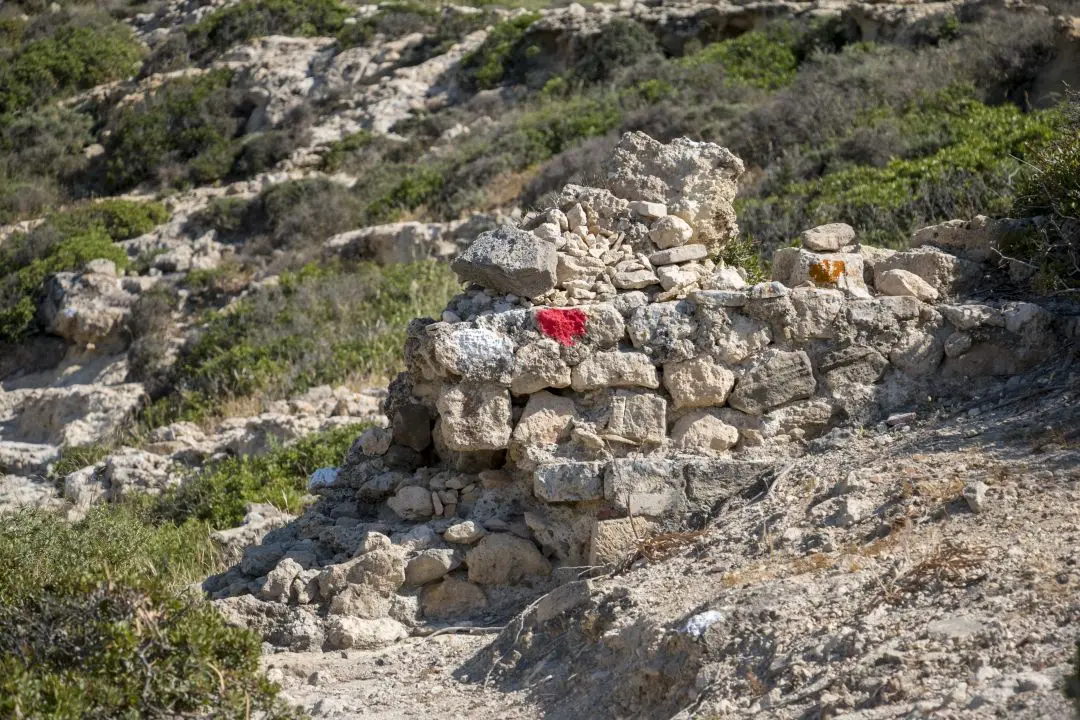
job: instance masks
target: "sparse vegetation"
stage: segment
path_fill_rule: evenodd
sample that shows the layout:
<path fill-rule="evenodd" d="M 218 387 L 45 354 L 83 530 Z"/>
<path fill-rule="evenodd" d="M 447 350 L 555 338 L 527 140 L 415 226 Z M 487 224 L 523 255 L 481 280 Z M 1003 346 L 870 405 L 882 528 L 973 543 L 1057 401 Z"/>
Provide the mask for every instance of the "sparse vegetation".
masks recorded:
<path fill-rule="evenodd" d="M 348 8 L 337 0 L 246 0 L 220 9 L 187 31 L 187 52 L 195 62 L 204 63 L 220 53 L 254 38 L 273 35 L 316 36 L 332 36 L 341 31 L 349 14 Z"/>
<path fill-rule="evenodd" d="M 262 455 L 232 457 L 210 465 L 184 485 L 167 493 L 154 504 L 153 513 L 161 521 L 198 524 L 216 528 L 234 527 L 241 523 L 248 503 L 269 503 L 287 511 L 296 512 L 301 508 L 308 478 L 316 468 L 340 465 L 349 449 L 364 426 L 350 425 L 309 436 L 289 445 L 274 449 Z"/>
<path fill-rule="evenodd" d="M 15 21 L 8 25 L 9 34 L 5 45 L 12 48 L 11 54 L 0 66 L 0 125 L 6 124 L 5 117 L 17 112 L 44 105 L 51 99 L 69 94 L 128 76 L 136 70 L 143 51 L 130 28 L 102 14 L 91 11 L 62 11 L 54 15 L 44 15 L 25 24 Z"/>
<path fill-rule="evenodd" d="M 52 273 L 77 270 L 93 259 L 109 259 L 122 269 L 129 263 L 128 255 L 115 242 L 133 237 L 148 231 L 168 217 L 163 207 L 155 203 L 143 204 L 121 200 L 110 200 L 101 203 L 79 206 L 68 211 L 51 215 L 46 222 L 29 232 L 14 235 L 0 246 L 0 343 L 18 343 L 34 331 L 37 306 L 42 294 L 44 280 Z"/>
<path fill-rule="evenodd" d="M 1075 705 L 1077 717 L 1080 717 L 1080 639 L 1076 644 L 1076 651 L 1073 663 L 1073 670 L 1071 675 L 1066 678 L 1065 689 L 1066 696 L 1072 699 Z"/>
<path fill-rule="evenodd" d="M 145 181 L 152 181 L 164 186 L 186 186 L 247 177 L 268 170 L 306 141 L 310 119 L 303 106 L 293 112 L 280 129 L 245 135 L 246 124 L 255 107 L 247 91 L 232 87 L 232 71 L 219 69 L 202 74 L 170 80 L 138 102 L 115 110 L 108 121 L 109 135 L 105 145 L 105 185 L 115 191 L 127 189 Z"/>
<path fill-rule="evenodd" d="M 85 718 L 90 717 L 158 717 L 188 715 L 238 717 L 255 711 L 268 718 L 294 718 L 300 715 L 276 699 L 277 688 L 264 679 L 258 669 L 259 643 L 249 632 L 227 626 L 219 614 L 200 600 L 180 598 L 175 591 L 217 569 L 217 555 L 203 525 L 152 525 L 132 508 L 96 508 L 81 522 L 71 524 L 44 512 L 24 511 L 6 515 L 0 526 L 0 561 L 9 570 L 0 581 L 0 713 L 9 717 Z"/>
<path fill-rule="evenodd" d="M 294 273 L 283 273 L 280 284 L 211 317 L 199 337 L 186 348 L 167 380 L 171 391 L 146 411 L 144 421 L 153 426 L 181 419 L 196 420 L 211 416 L 225 399 L 256 395 L 269 399 L 291 396 L 319 384 L 339 382 L 351 376 L 384 376 L 398 370 L 405 325 L 412 317 L 437 314 L 459 287 L 446 265 L 425 262 L 382 268 L 366 263 L 351 267 L 309 265 Z"/>
<path fill-rule="evenodd" d="M 1023 236 L 1012 238 L 1003 249 L 1006 254 L 1031 264 L 1037 271 L 1035 284 L 1050 292 L 1080 287 L 1080 134 L 1080 96 L 1072 93 L 1068 106 L 1044 141 L 1031 155 L 1020 181 L 1013 209 L 1020 217 L 1043 217 L 1047 220 L 1042 227 Z"/>

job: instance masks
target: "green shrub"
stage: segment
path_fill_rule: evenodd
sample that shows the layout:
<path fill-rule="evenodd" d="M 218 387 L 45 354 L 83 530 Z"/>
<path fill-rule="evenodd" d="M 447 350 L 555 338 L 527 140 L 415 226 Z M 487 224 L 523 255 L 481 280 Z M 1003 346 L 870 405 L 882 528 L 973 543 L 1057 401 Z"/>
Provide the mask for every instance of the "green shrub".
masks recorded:
<path fill-rule="evenodd" d="M 782 174 L 774 178 L 767 194 L 741 199 L 737 204 L 741 224 L 771 248 L 783 243 L 801 228 L 833 221 L 850 222 L 863 240 L 872 244 L 902 246 L 913 229 L 942 220 L 979 214 L 1003 214 L 1009 210 L 1012 178 L 1018 173 L 1020 159 L 1049 136 L 1051 126 L 1046 113 L 1023 113 L 1013 105 L 988 106 L 970 97 L 970 89 L 957 86 L 914 102 L 896 118 L 884 108 L 863 119 L 864 128 L 880 123 L 896 123 L 906 143 L 905 157 L 892 157 L 882 166 L 838 163 L 813 180 L 784 182 Z"/>
<path fill-rule="evenodd" d="M 218 569 L 217 554 L 203 525 L 151 527 L 136 511 L 122 508 L 94 508 L 85 520 L 71 525 L 56 516 L 38 511 L 22 511 L 7 515 L 0 525 L 0 561 L 7 570 L 0 581 L 0 713 L 7 717 L 91 718 L 207 716 L 244 718 L 253 712 L 268 718 L 300 717 L 276 698 L 277 689 L 258 672 L 259 641 L 247 631 L 229 627 L 209 604 L 177 597 L 175 589 Z"/>
<path fill-rule="evenodd" d="M 52 466 L 50 471 L 51 477 L 61 480 L 69 474 L 88 466 L 95 465 L 102 461 L 113 449 L 111 444 L 107 442 L 81 446 L 66 446 L 61 449 L 60 457 Z"/>
<path fill-rule="evenodd" d="M 721 251 L 720 259 L 729 266 L 744 269 L 747 274 L 747 282 L 751 285 L 768 280 L 770 276 L 768 263 L 762 259 L 761 246 L 751 237 L 745 234 L 728 242 Z"/>
<path fill-rule="evenodd" d="M 494 26 L 481 46 L 463 58 L 460 66 L 467 86 L 475 90 L 491 89 L 500 84 L 508 72 L 512 55 L 519 50 L 518 46 L 527 29 L 541 17 L 539 13 L 524 13 Z"/>
<path fill-rule="evenodd" d="M 297 512 L 302 506 L 302 498 L 306 494 L 308 477 L 317 468 L 341 465 L 348 450 L 365 425 L 349 425 L 305 437 L 292 444 L 274 449 L 264 454 L 233 457 L 211 464 L 177 489 L 164 494 L 155 504 L 154 512 L 162 521 L 182 523 L 193 519 L 214 528 L 235 527 L 241 523 L 249 503 L 270 503 L 286 511 Z"/>
<path fill-rule="evenodd" d="M 320 384 L 340 382 L 352 376 L 386 376 L 398 371 L 405 326 L 413 317 L 437 314 L 460 286 L 445 264 L 430 262 L 380 267 L 368 262 L 351 267 L 309 265 L 296 273 L 284 273 L 279 287 L 267 289 L 210 317 L 197 339 L 184 349 L 168 380 L 173 391 L 144 411 L 144 423 L 153 427 L 180 419 L 196 420 L 214 416 L 221 402 L 234 397 L 258 396 L 270 399 L 291 396 Z"/>
<path fill-rule="evenodd" d="M 0 115 L 43 105 L 52 98 L 83 90 L 134 74 L 143 49 L 128 26 L 99 15 L 80 14 L 64 18 L 62 23 L 48 29 L 44 37 L 30 37 L 31 26 L 23 43 L 8 61 L 0 64 Z"/>
<path fill-rule="evenodd" d="M 332 36 L 342 30 L 345 20 L 350 14 L 348 8 L 337 0 L 245 0 L 218 10 L 188 31 L 189 54 L 198 62 L 205 62 L 237 45 L 257 37 L 273 35 L 312 36 Z"/>
<path fill-rule="evenodd" d="M 309 119 L 305 108 L 298 109 L 287 120 L 284 128 L 242 139 L 243 131 L 253 107 L 246 91 L 232 87 L 232 72 L 226 69 L 217 69 L 198 76 L 174 78 L 137 103 L 125 106 L 113 113 L 108 122 L 110 132 L 106 145 L 106 181 L 112 190 L 122 190 L 148 180 L 177 185 L 205 184 L 228 178 L 243 178 L 270 168 L 307 140 Z"/>
<path fill-rule="evenodd" d="M 618 71 L 636 62 L 646 61 L 658 54 L 658 45 L 654 36 L 642 24 L 630 19 L 616 18 L 604 26 L 594 38 L 590 38 L 586 50 L 574 65 L 574 74 L 586 82 L 597 82 L 609 79 Z"/>
<path fill-rule="evenodd" d="M 1080 268 L 1076 259 L 1080 251 L 1080 95 L 1072 94 L 1068 105 L 1054 124 L 1054 133 L 1032 153 L 1018 184 L 1013 212 L 1020 217 L 1045 217 L 1049 220 L 1041 229 L 1025 237 L 1012 238 L 1003 249 L 1006 254 L 1035 265 L 1038 269 L 1036 284 L 1047 290 L 1058 290 L 1080 286 Z"/>
<path fill-rule="evenodd" d="M 19 113 L 5 123 L 0 120 L 0 155 L 8 173 L 24 177 L 63 178 L 81 170 L 87 165 L 83 148 L 92 141 L 91 128 L 94 120 L 90 115 L 57 105 L 53 105 Z"/>
<path fill-rule="evenodd" d="M 396 2 L 381 5 L 373 15 L 359 19 L 354 23 L 344 25 L 337 35 L 342 47 L 351 47 L 365 44 L 378 34 L 392 40 L 416 32 L 428 34 L 436 30 L 441 13 L 435 8 L 414 2 Z"/>
<path fill-rule="evenodd" d="M 44 280 L 52 273 L 78 270 L 90 260 L 102 258 L 113 261 L 120 268 L 127 268 L 129 261 L 126 252 L 114 242 L 145 233 L 168 217 L 164 208 L 156 203 L 138 203 L 120 200 L 109 200 L 104 202 L 79 206 L 68 211 L 51 215 L 44 224 L 27 233 L 12 235 L 0 248 L 0 343 L 18 343 L 33 332 L 36 309 L 41 297 Z"/>
<path fill-rule="evenodd" d="M 761 89 L 772 90 L 788 85 L 794 80 L 799 60 L 796 53 L 799 38 L 795 30 L 788 24 L 774 24 L 767 30 L 747 32 L 734 38 L 712 44 L 682 60 L 683 65 L 694 67 L 713 65 L 722 67 L 725 80 Z"/>
<path fill-rule="evenodd" d="M 361 130 L 342 139 L 331 143 L 327 147 L 327 151 L 322 155 L 320 169 L 325 172 L 334 173 L 342 169 L 347 157 L 351 154 L 366 149 L 374 141 L 374 135 L 369 131 Z"/>
<path fill-rule="evenodd" d="M 236 110 L 244 101 L 242 93 L 229 89 L 233 74 L 227 70 L 216 70 L 202 75 L 171 80 L 137 103 L 124 106 L 109 121 L 111 131 L 106 144 L 106 171 L 108 184 L 115 190 L 122 190 L 159 175 L 170 166 L 181 166 L 180 175 L 183 181 L 204 183 L 225 177 L 232 165 L 236 153 L 232 141 L 239 133 L 245 119 Z"/>
<path fill-rule="evenodd" d="M 48 223 L 65 235 L 74 235 L 91 227 L 99 227 L 114 241 L 122 241 L 134 238 L 149 232 L 169 219 L 169 213 L 162 204 L 155 202 L 138 202 L 121 199 L 112 198 L 96 202 L 84 204 L 67 211 L 51 215 L 48 219 Z"/>

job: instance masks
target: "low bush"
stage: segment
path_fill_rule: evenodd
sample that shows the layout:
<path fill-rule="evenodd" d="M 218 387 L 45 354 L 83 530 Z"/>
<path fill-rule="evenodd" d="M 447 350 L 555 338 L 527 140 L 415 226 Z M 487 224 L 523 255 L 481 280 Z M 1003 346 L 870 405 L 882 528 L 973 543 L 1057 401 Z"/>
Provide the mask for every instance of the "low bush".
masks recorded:
<path fill-rule="evenodd" d="M 1074 703 L 1077 716 L 1080 719 L 1080 639 L 1076 644 L 1076 649 L 1073 664 L 1073 670 L 1071 675 L 1066 678 L 1065 686 L 1064 690 L 1066 697 L 1071 698 Z"/>
<path fill-rule="evenodd" d="M 177 489 L 167 492 L 155 502 L 153 511 L 159 521 L 182 523 L 193 521 L 215 528 L 235 527 L 241 523 L 249 503 L 270 503 L 286 511 L 297 512 L 301 509 L 309 475 L 317 468 L 340 465 L 352 444 L 363 429 L 363 425 L 349 425 L 305 437 L 292 444 L 274 449 L 264 454 L 233 457 L 209 465 Z"/>
<path fill-rule="evenodd" d="M 541 17 L 539 13 L 524 13 L 495 25 L 482 45 L 474 51 L 463 58 L 460 66 L 463 76 L 463 82 L 469 89 L 478 90 L 491 89 L 502 83 L 506 75 L 511 71 L 513 56 L 518 53 L 528 53 L 527 49 L 519 47 L 526 30 Z"/>
<path fill-rule="evenodd" d="M 586 82 L 598 82 L 610 79 L 619 71 L 628 66 L 640 62 L 646 62 L 659 55 L 659 47 L 653 34 L 641 24 L 631 19 L 616 18 L 604 26 L 594 38 L 589 38 L 586 50 L 573 66 L 573 76 Z"/>
<path fill-rule="evenodd" d="M 146 180 L 177 174 L 180 185 L 185 182 L 206 183 L 225 177 L 231 168 L 236 154 L 235 142 L 251 109 L 245 93 L 230 88 L 232 73 L 227 70 L 216 70 L 202 75 L 171 80 L 140 101 L 120 108 L 108 121 L 110 131 L 106 146 L 106 171 L 108 184 L 113 191 L 126 189 Z"/>
<path fill-rule="evenodd" d="M 256 197 L 246 201 L 226 197 L 215 202 L 192 221 L 201 226 L 216 229 L 223 241 L 243 244 L 242 252 L 245 257 L 266 256 L 279 249 L 289 251 L 290 266 L 301 265 L 320 253 L 322 241 L 333 235 L 356 227 L 359 213 L 354 196 L 347 187 L 324 178 L 313 178 L 276 184 L 269 187 Z"/>
<path fill-rule="evenodd" d="M 51 215 L 44 224 L 27 233 L 13 235 L 0 246 L 0 343 L 19 343 L 34 331 L 37 306 L 40 300 L 44 281 L 52 273 L 78 270 L 90 260 L 101 258 L 111 260 L 120 268 L 127 267 L 129 260 L 126 252 L 113 242 L 145 233 L 168 217 L 164 208 L 156 203 L 138 203 L 121 200 L 109 200 L 101 203 L 79 206 L 68 211 Z"/>
<path fill-rule="evenodd" d="M 1043 113 L 1023 113 L 1013 105 L 987 106 L 972 97 L 970 89 L 958 86 L 915 102 L 895 118 L 883 114 L 883 122 L 896 122 L 905 141 L 903 156 L 890 158 L 883 166 L 845 164 L 827 165 L 818 177 L 805 181 L 783 182 L 784 174 L 778 174 L 763 185 L 766 194 L 746 198 L 739 202 L 740 222 L 768 247 L 777 247 L 802 228 L 838 220 L 852 224 L 866 243 L 895 246 L 903 245 L 912 230 L 942 219 L 988 214 L 1004 214 L 1009 210 L 1012 180 L 1027 152 L 1051 135 L 1049 117 Z M 864 127 L 872 127 L 880 120 L 871 117 L 864 120 Z"/>
<path fill-rule="evenodd" d="M 109 132 L 105 145 L 105 174 L 107 187 L 114 191 L 124 190 L 145 181 L 180 187 L 248 177 L 271 168 L 308 140 L 311 115 L 305 106 L 293 111 L 279 129 L 245 137 L 244 130 L 255 107 L 248 91 L 232 86 L 232 72 L 226 69 L 216 69 L 200 75 L 172 79 L 136 103 L 123 106 L 112 113 L 107 123 Z"/>
<path fill-rule="evenodd" d="M 135 72 L 143 52 L 142 47 L 129 27 L 102 14 L 87 12 L 71 13 L 61 12 L 54 15 L 47 15 L 29 24 L 21 34 L 22 43 L 7 61 L 0 64 L 0 116 L 43 105 L 51 99 L 129 76 Z"/>
<path fill-rule="evenodd" d="M 220 9 L 187 31 L 187 52 L 194 61 L 203 63 L 239 44 L 258 37 L 273 35 L 308 36 L 332 36 L 343 29 L 345 20 L 350 14 L 349 9 L 337 0 L 245 0 Z"/>
<path fill-rule="evenodd" d="M 132 307 L 128 322 L 128 331 L 132 340 L 127 353 L 128 365 L 128 380 L 145 383 L 150 394 L 165 389 L 157 384 L 157 379 L 167 371 L 170 355 L 174 325 L 173 314 L 179 303 L 179 295 L 176 289 L 167 283 L 160 283 L 141 294 Z"/>
<path fill-rule="evenodd" d="M 263 678 L 259 670 L 259 641 L 249 632 L 228 626 L 209 604 L 180 598 L 175 590 L 218 569 L 217 555 L 203 524 L 151 526 L 136 510 L 99 506 L 82 521 L 71 525 L 57 516 L 38 511 L 22 511 L 6 515 L 0 525 L 0 561 L 7 570 L 0 580 L 0 713 L 7 717 L 91 718 L 187 716 L 297 718 L 301 715 L 277 699 L 277 688 Z"/>
<path fill-rule="evenodd" d="M 19 113 L 5 122 L 0 122 L 0 162 L 5 168 L 5 173 L 14 176 L 65 179 L 82 170 L 87 165 L 83 148 L 92 141 L 91 129 L 94 121 L 90 115 L 56 105 Z"/>
<path fill-rule="evenodd" d="M 122 241 L 134 238 L 149 232 L 169 219 L 169 213 L 162 204 L 155 202 L 138 202 L 113 198 L 91 203 L 82 204 L 64 212 L 51 215 L 47 220 L 50 225 L 66 235 L 73 235 L 93 227 L 99 227 L 114 241 Z"/>
<path fill-rule="evenodd" d="M 320 384 L 341 382 L 350 377 L 385 376 L 398 371 L 405 326 L 412 317 L 438 314 L 460 286 L 447 266 L 431 261 L 405 265 L 381 267 L 366 262 L 355 266 L 308 266 L 295 273 L 283 273 L 280 285 L 230 306 L 229 312 L 213 313 L 198 337 L 183 350 L 168 379 L 172 391 L 144 410 L 144 423 L 153 427 L 180 419 L 197 420 L 214 416 L 221 404 L 231 398 L 255 396 L 270 400 L 294 395 Z"/>
<path fill-rule="evenodd" d="M 1019 182 L 1012 211 L 1020 217 L 1047 217 L 1043 228 L 1025 237 L 1012 238 L 1005 246 L 1004 252 L 1037 267 L 1036 285 L 1047 291 L 1052 291 L 1080 287 L 1080 95 L 1072 94 L 1069 102 L 1055 124 L 1053 134 L 1033 151 Z"/>
<path fill-rule="evenodd" d="M 376 138 L 370 131 L 362 130 L 329 144 L 326 151 L 321 158 L 320 170 L 329 173 L 334 173 L 343 169 L 349 157 L 353 154 L 364 150 L 370 146 Z"/>
<path fill-rule="evenodd" d="M 721 68 L 725 81 L 767 90 L 774 90 L 790 84 L 794 81 L 799 61 L 797 53 L 799 36 L 794 27 L 786 23 L 775 23 L 765 30 L 750 31 L 731 39 L 709 45 L 700 51 L 681 60 L 682 65 L 689 67 L 713 66 Z"/>

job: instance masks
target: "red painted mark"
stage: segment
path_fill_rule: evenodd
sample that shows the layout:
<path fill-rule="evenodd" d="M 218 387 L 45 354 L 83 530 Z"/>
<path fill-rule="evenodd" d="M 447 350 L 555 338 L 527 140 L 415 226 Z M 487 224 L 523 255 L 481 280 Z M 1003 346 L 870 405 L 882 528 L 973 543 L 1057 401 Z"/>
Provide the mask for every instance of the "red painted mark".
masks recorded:
<path fill-rule="evenodd" d="M 554 339 L 562 345 L 567 346 L 575 345 L 576 339 L 585 334 L 587 317 L 584 312 L 578 309 L 559 309 L 548 308 L 539 311 L 536 316 L 541 332 L 545 335 Z"/>

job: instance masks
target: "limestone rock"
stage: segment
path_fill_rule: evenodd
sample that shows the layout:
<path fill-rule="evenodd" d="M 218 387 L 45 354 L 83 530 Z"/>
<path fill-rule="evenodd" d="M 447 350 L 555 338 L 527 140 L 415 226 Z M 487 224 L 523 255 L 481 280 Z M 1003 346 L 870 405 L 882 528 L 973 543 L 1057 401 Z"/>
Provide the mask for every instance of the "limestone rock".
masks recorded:
<path fill-rule="evenodd" d="M 682 512 L 686 506 L 681 469 L 676 463 L 668 459 L 647 457 L 617 459 L 612 461 L 606 469 L 604 477 L 604 498 L 618 510 L 636 517 L 643 515 L 655 517 Z"/>
<path fill-rule="evenodd" d="M 409 560 L 405 568 L 405 584 L 420 586 L 441 578 L 460 564 L 460 560 L 453 549 L 440 549 L 436 548 L 423 551 Z"/>
<path fill-rule="evenodd" d="M 708 257 L 708 250 L 704 245 L 696 244 L 690 244 L 659 251 L 649 256 L 649 262 L 653 265 L 658 267 L 667 265 L 678 264 L 696 260 L 701 260 Z"/>
<path fill-rule="evenodd" d="M 486 608 L 488 603 L 483 589 L 478 585 L 448 575 L 439 583 L 425 586 L 421 598 L 421 605 L 424 616 L 430 619 L 441 619 L 463 617 Z"/>
<path fill-rule="evenodd" d="M 918 276 L 939 293 L 946 296 L 955 294 L 978 279 L 978 268 L 971 263 L 928 246 L 896 253 L 876 263 L 874 267 L 874 285 L 879 286 L 886 272 L 896 269 L 905 270 Z"/>
<path fill-rule="evenodd" d="M 466 381 L 510 385 L 514 366 L 514 343 L 506 336 L 488 329 L 457 326 L 435 334 L 432 348 L 434 360 L 443 368 Z"/>
<path fill-rule="evenodd" d="M 630 132 L 623 135 L 611 159 L 605 166 L 609 188 L 617 196 L 628 200 L 665 203 L 669 215 L 676 215 L 689 223 L 695 230 L 695 241 L 718 250 L 738 233 L 732 202 L 736 191 L 736 183 L 744 170 L 742 161 L 727 149 L 711 144 L 680 138 L 665 145 L 640 132 Z"/>
<path fill-rule="evenodd" d="M 699 327 L 695 317 L 695 307 L 693 303 L 684 300 L 678 301 L 653 303 L 636 309 L 627 323 L 627 328 L 634 347 L 643 351 L 657 362 L 669 362 L 687 359 L 693 356 L 696 350 L 696 337 Z"/>
<path fill-rule="evenodd" d="M 387 506 L 403 519 L 410 520 L 421 520 L 429 518 L 434 514 L 434 510 L 430 492 L 425 488 L 413 485 L 400 487 L 395 494 L 387 500 Z"/>
<path fill-rule="evenodd" d="M 639 543 L 660 531 L 660 525 L 645 518 L 629 517 L 595 522 L 592 528 L 588 554 L 587 565 L 594 566 L 618 567 L 627 561 Z"/>
<path fill-rule="evenodd" d="M 559 344 L 554 340 L 547 337 L 519 348 L 515 356 L 514 374 L 510 384 L 511 392 L 516 395 L 528 395 L 546 388 L 563 388 L 569 386 L 571 381 L 571 370 L 560 354 Z"/>
<path fill-rule="evenodd" d="M 467 452 L 507 448 L 511 434 L 511 407 L 509 390 L 488 384 L 462 383 L 445 388 L 438 397 L 437 406 L 440 415 L 441 439 L 450 450 Z"/>
<path fill-rule="evenodd" d="M 537 238 L 532 234 L 518 229 L 502 227 L 482 234 L 450 265 L 463 282 L 473 282 L 496 291 L 528 297 L 537 297 L 552 289 L 556 283 L 557 255 L 554 243 Z"/>
<path fill-rule="evenodd" d="M 578 393 L 607 387 L 622 388 L 641 387 L 655 389 L 660 385 L 657 371 L 646 354 L 640 352 L 612 350 L 596 353 L 575 367 L 572 372 L 571 387 Z"/>
<path fill-rule="evenodd" d="M 442 537 L 447 542 L 459 544 L 471 544 L 477 541 L 486 535 L 486 531 L 480 524 L 473 520 L 466 520 L 450 526 L 444 532 Z"/>
<path fill-rule="evenodd" d="M 357 649 L 370 650 L 388 645 L 408 636 L 408 631 L 401 623 L 388 617 L 373 619 L 335 615 L 330 617 L 326 623 L 326 639 L 324 649 L 329 650 Z"/>
<path fill-rule="evenodd" d="M 727 451 L 739 441 L 739 429 L 725 423 L 716 413 L 709 410 L 694 410 L 676 420 L 672 430 L 671 438 L 674 445 L 686 451 L 705 455 Z"/>
<path fill-rule="evenodd" d="M 529 576 L 545 576 L 551 573 L 551 565 L 531 542 L 510 534 L 500 533 L 487 536 L 467 552 L 468 577 L 470 582 L 486 585 L 502 585 L 513 584 Z"/>
<path fill-rule="evenodd" d="M 535 495 L 546 502 L 552 503 L 589 501 L 603 498 L 603 484 L 602 477 L 604 462 L 559 462 L 540 466 L 533 472 L 533 487 Z"/>
<path fill-rule="evenodd" d="M 576 414 L 574 401 L 569 398 L 556 396 L 545 391 L 530 396 L 520 420 L 512 435 L 510 443 L 510 456 L 516 459 L 525 457 L 525 452 L 529 448 L 554 444 L 562 439 L 568 438 L 572 422 Z"/>
<path fill-rule="evenodd" d="M 262 600 L 281 602 L 288 602 L 293 581 L 304 568 L 292 558 L 284 558 L 267 574 L 265 582 L 256 594 Z"/>
<path fill-rule="evenodd" d="M 666 249 L 684 245 L 690 241 L 693 236 L 693 228 L 682 218 L 672 215 L 668 215 L 659 218 L 651 226 L 649 234 L 651 239 L 656 246 L 662 249 Z"/>
<path fill-rule="evenodd" d="M 607 427 L 608 432 L 623 439 L 639 443 L 662 443 L 665 437 L 667 401 L 660 394 L 635 392 L 619 390 L 612 394 L 610 414 Z"/>
<path fill-rule="evenodd" d="M 805 249 L 815 252 L 836 252 L 853 243 L 855 235 L 854 229 L 850 225 L 843 223 L 833 223 L 820 226 L 805 231 L 799 236 Z"/>
<path fill-rule="evenodd" d="M 671 395 L 676 409 L 716 406 L 723 406 L 735 384 L 735 374 L 712 356 L 702 355 L 685 361 L 665 364 L 663 375 L 664 386 Z"/>
<path fill-rule="evenodd" d="M 878 276 L 875 284 L 878 291 L 886 295 L 899 296 L 907 295 L 915 297 L 924 302 L 933 302 L 938 299 L 939 293 L 936 289 L 920 277 L 908 271 L 900 269 L 894 269 L 883 272 Z"/>
<path fill-rule="evenodd" d="M 816 382 L 809 358 L 804 351 L 789 352 L 778 350 L 767 350 L 755 359 L 740 378 L 728 400 L 731 406 L 750 414 L 759 415 L 772 408 L 797 399 L 810 397 L 816 389 Z"/>
<path fill-rule="evenodd" d="M 125 344 L 121 334 L 125 320 L 136 297 L 125 290 L 116 275 L 116 267 L 106 260 L 96 266 L 88 267 L 86 272 L 77 273 L 63 272 L 52 275 L 46 283 L 44 300 L 41 305 L 41 314 L 48 331 L 82 347 L 111 346 L 119 350 Z"/>

